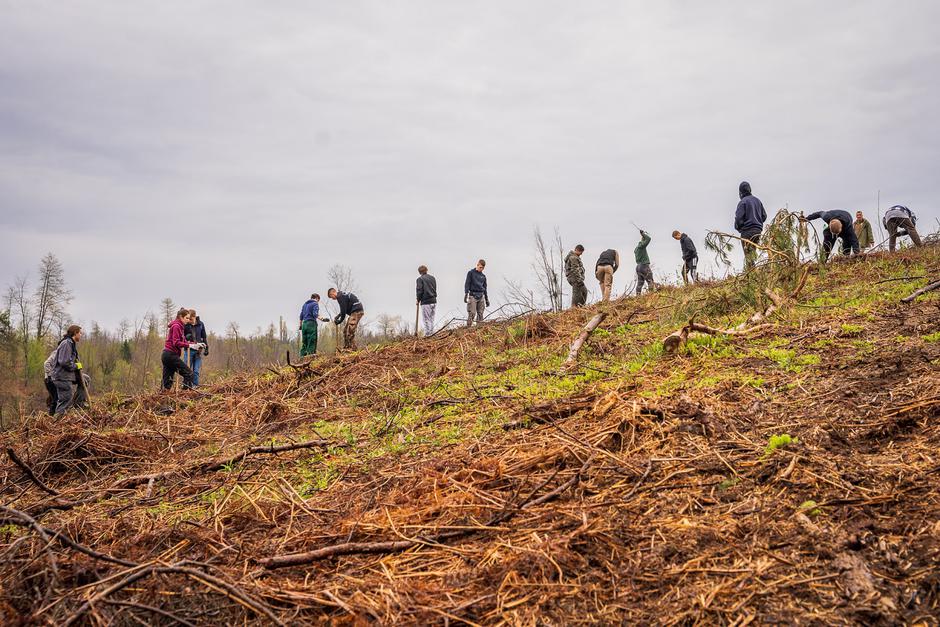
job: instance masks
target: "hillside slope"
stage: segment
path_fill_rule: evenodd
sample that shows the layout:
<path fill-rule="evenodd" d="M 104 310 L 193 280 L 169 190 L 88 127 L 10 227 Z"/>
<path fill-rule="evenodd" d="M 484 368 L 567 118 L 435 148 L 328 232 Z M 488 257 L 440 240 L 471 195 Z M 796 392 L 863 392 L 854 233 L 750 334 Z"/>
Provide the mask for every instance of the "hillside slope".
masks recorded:
<path fill-rule="evenodd" d="M 663 355 L 663 338 L 690 320 L 727 329 L 765 307 L 758 274 L 604 304 L 607 317 L 588 339 L 574 369 L 560 369 L 572 339 L 599 308 L 519 319 L 263 372 L 184 394 L 99 399 L 89 416 L 70 416 L 66 424 L 40 415 L 3 438 L 7 454 L 1 463 L 0 614 L 6 623 L 174 624 L 363 622 L 496 624 L 660 623 L 932 623 L 940 612 L 940 291 L 903 305 L 899 299 L 940 275 L 940 247 L 814 267 L 796 302 L 788 302 L 761 327 L 742 336 L 693 334 L 678 356 Z"/>

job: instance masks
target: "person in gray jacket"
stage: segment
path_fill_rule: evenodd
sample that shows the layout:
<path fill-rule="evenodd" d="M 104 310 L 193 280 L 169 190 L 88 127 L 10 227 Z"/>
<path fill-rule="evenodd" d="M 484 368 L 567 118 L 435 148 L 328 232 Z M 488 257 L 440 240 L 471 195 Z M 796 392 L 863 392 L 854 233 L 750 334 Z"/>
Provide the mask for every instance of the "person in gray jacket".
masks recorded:
<path fill-rule="evenodd" d="M 423 322 L 424 337 L 427 337 L 433 334 L 434 321 L 435 317 L 437 289 L 436 280 L 434 276 L 428 274 L 428 269 L 424 264 L 418 267 L 419 276 L 416 282 L 416 302 L 420 306 Z"/>
<path fill-rule="evenodd" d="M 919 247 L 923 245 L 916 227 L 916 217 L 911 210 L 904 206 L 896 205 L 888 209 L 883 219 L 883 223 L 889 234 L 889 251 L 894 251 L 896 246 L 896 241 L 899 236 L 909 235 L 914 246 Z"/>
<path fill-rule="evenodd" d="M 580 258 L 584 251 L 583 245 L 578 244 L 566 256 L 564 260 L 565 277 L 572 289 L 571 307 L 577 307 L 586 305 L 587 293 L 587 289 L 585 285 L 585 271 L 583 263 Z"/>
<path fill-rule="evenodd" d="M 82 407 L 87 400 L 81 375 L 82 365 L 79 359 L 77 344 L 81 338 L 82 331 L 79 325 L 70 325 L 67 330 L 66 336 L 60 342 L 56 350 L 56 357 L 51 376 L 52 381 L 55 386 L 57 393 L 56 415 L 63 415 L 71 406 Z M 73 395 L 72 384 L 78 384 L 77 390 Z"/>

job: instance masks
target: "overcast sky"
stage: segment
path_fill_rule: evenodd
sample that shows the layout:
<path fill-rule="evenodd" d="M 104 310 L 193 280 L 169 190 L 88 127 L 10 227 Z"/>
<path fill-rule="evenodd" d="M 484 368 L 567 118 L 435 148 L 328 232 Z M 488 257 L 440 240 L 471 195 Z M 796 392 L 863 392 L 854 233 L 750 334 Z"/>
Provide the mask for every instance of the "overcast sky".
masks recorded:
<path fill-rule="evenodd" d="M 699 246 L 703 268 L 718 271 L 701 242 L 707 229 L 731 230 L 739 181 L 747 178 L 767 208 L 863 210 L 873 216 L 879 188 L 882 208 L 898 203 L 913 208 L 924 231 L 936 230 L 940 192 L 940 80 L 940 3 L 932 1 L 642 2 L 611 1 L 392 2 L 84 1 L 0 1 L 0 288 L 34 269 L 47 250 L 59 256 L 75 296 L 71 310 L 76 320 L 115 327 L 121 318 L 137 319 L 166 297 L 198 309 L 212 331 L 235 319 L 248 332 L 284 315 L 292 324 L 311 290 L 325 295 L 330 264 L 351 266 L 369 319 L 382 311 L 413 319 L 415 267 L 424 262 L 439 279 L 439 319 L 461 312 L 464 273 L 484 256 L 494 307 L 507 279 L 531 280 L 532 227 L 560 228 L 567 248 L 583 242 L 589 273 L 603 248 L 618 248 L 625 263 L 614 279 L 617 292 L 633 281 L 634 222 L 652 232 L 650 251 L 656 276 L 676 276 L 680 246 L 668 236 L 675 227 L 689 233 Z"/>

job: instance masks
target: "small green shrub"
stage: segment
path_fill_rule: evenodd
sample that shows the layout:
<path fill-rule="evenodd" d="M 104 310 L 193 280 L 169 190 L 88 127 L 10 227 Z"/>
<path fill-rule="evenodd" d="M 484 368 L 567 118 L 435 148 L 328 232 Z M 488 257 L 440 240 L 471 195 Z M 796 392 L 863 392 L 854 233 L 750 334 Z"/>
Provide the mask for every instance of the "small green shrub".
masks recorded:
<path fill-rule="evenodd" d="M 800 443 L 797 437 L 792 437 L 788 434 L 773 435 L 769 438 L 767 446 L 765 448 L 763 458 L 767 458 L 773 454 L 777 449 Z"/>
<path fill-rule="evenodd" d="M 815 517 L 821 515 L 822 511 L 814 500 L 806 500 L 799 506 L 799 510 L 809 516 Z"/>

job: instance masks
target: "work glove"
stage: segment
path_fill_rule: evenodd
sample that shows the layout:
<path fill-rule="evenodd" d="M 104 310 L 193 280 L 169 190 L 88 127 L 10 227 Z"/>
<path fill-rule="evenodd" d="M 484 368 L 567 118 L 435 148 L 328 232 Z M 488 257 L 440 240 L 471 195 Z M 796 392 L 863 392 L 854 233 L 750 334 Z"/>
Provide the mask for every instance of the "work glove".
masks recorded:
<path fill-rule="evenodd" d="M 209 353 L 207 344 L 203 344 L 203 352 L 205 356 L 208 356 L 208 352 Z"/>
<path fill-rule="evenodd" d="M 325 322 L 330 322 L 330 319 L 327 317 L 322 317 L 318 320 Z"/>
<path fill-rule="evenodd" d="M 188 347 L 191 349 L 196 349 L 198 350 L 201 346 L 201 344 L 197 343 L 189 343 Z"/>
<path fill-rule="evenodd" d="M 468 303 L 468 295 L 465 294 L 464 299 L 464 303 Z"/>
<path fill-rule="evenodd" d="M 490 307 L 490 303 L 488 299 L 489 298 L 485 299 L 485 307 Z"/>
<path fill-rule="evenodd" d="M 76 370 L 81 370 L 83 367 L 82 363 L 77 361 L 76 360 L 75 365 Z"/>
<path fill-rule="evenodd" d="M 342 320 L 338 314 L 334 319 L 333 322 L 337 325 L 341 324 Z"/>

